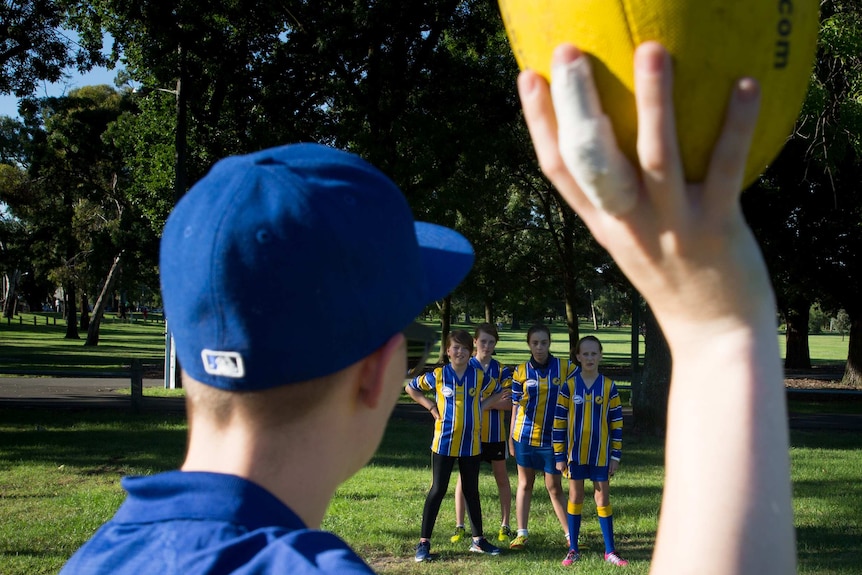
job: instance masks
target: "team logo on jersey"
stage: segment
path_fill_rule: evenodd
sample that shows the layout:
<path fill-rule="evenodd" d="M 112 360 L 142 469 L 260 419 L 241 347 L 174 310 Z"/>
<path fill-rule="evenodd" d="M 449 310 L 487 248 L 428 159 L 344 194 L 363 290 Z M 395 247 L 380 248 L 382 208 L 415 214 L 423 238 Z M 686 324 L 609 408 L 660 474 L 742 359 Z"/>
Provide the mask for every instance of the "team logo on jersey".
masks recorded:
<path fill-rule="evenodd" d="M 451 388 L 447 387 L 443 387 L 441 391 L 442 395 L 447 398 L 451 398 L 454 394 L 454 392 Z"/>
<path fill-rule="evenodd" d="M 537 387 L 539 383 L 538 380 L 534 379 L 528 379 L 524 384 L 528 387 Z"/>
<path fill-rule="evenodd" d="M 211 375 L 233 378 L 242 378 L 245 374 L 242 357 L 239 353 L 204 349 L 201 353 L 204 368 L 206 372 Z"/>
<path fill-rule="evenodd" d="M 579 395 L 575 395 L 573 399 L 573 402 L 577 405 L 581 405 L 585 402 L 583 397 Z"/>
<path fill-rule="evenodd" d="M 469 389 L 468 393 L 471 397 L 475 397 L 477 392 L 477 389 L 474 387 Z"/>
<path fill-rule="evenodd" d="M 603 398 L 602 395 L 597 395 L 594 400 L 596 404 L 600 404 L 603 402 Z"/>
<path fill-rule="evenodd" d="M 558 377 L 554 378 L 552 380 L 553 385 L 558 386 L 560 385 L 560 378 Z"/>

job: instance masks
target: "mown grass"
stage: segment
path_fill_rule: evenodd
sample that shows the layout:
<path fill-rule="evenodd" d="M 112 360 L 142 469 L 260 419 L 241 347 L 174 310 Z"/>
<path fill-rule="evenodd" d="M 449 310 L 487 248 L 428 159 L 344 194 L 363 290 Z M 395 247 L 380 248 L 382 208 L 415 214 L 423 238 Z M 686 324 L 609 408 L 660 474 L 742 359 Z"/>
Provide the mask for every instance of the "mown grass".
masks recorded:
<path fill-rule="evenodd" d="M 9 575 L 56 573 L 66 560 L 102 523 L 111 517 L 124 498 L 118 481 L 125 475 L 149 474 L 176 468 L 183 456 L 186 426 L 183 415 L 151 413 L 140 415 L 107 411 L 20 410 L 0 409 L 0 574 Z M 525 553 L 506 552 L 498 559 L 470 554 L 464 544 L 451 544 L 447 538 L 455 521 L 451 497 L 444 502 L 434 533 L 432 551 L 438 555 L 433 563 L 416 565 L 412 557 L 419 530 L 423 501 L 430 482 L 429 446 L 431 434 L 430 421 L 393 418 L 378 452 L 369 465 L 338 489 L 323 526 L 340 534 L 383 574 L 413 573 L 499 575 L 515 573 L 572 572 L 559 566 L 565 551 L 561 533 L 543 488 L 537 483 L 530 522 L 531 546 Z M 862 437 L 851 432 L 793 432 L 791 436 L 795 518 L 798 540 L 799 574 L 848 575 L 857 573 L 862 558 Z M 654 544 L 662 486 L 663 445 L 659 439 L 628 433 L 625 438 L 625 459 L 621 473 L 614 480 L 612 497 L 618 546 L 632 562 L 627 573 L 646 574 Z M 602 542 L 592 503 L 587 497 L 583 533 L 584 559 L 577 572 L 588 574 L 617 572 L 600 560 Z M 488 534 L 495 531 L 499 523 L 499 509 L 492 475 L 486 471 L 481 476 L 483 515 Z M 510 460 L 510 477 L 514 487 L 517 475 Z M 732 498 L 730 493 L 704 493 L 708 496 Z"/>
<path fill-rule="evenodd" d="M 38 374 L 114 374 L 127 373 L 132 359 L 139 359 L 146 370 L 161 369 L 164 362 L 165 336 L 165 324 L 157 321 L 139 321 L 131 322 L 116 319 L 113 315 L 106 317 L 100 327 L 100 338 L 98 346 L 85 346 L 86 332 L 79 332 L 80 339 L 65 339 L 66 327 L 62 319 L 53 324 L 55 314 L 50 313 L 20 314 L 21 321 L 0 319 L 0 374 L 27 372 Z"/>
<path fill-rule="evenodd" d="M 139 316 L 135 321 L 120 320 L 110 313 L 103 321 L 100 331 L 100 344 L 94 347 L 84 347 L 85 333 L 80 333 L 81 340 L 65 340 L 65 323 L 51 312 L 20 314 L 20 319 L 0 320 L 0 374 L 26 372 L 40 373 L 59 372 L 70 373 L 114 373 L 128 370 L 131 359 L 139 359 L 147 370 L 163 369 L 165 344 L 165 325 L 158 316 L 144 323 Z M 592 329 L 591 323 L 583 322 L 579 327 L 581 336 L 595 335 L 601 339 L 604 349 L 604 365 L 625 368 L 631 366 L 631 332 L 629 327 Z M 835 366 L 842 369 L 848 353 L 848 337 L 835 333 L 809 335 L 809 345 L 813 366 Z M 496 358 L 505 364 L 514 365 L 526 361 L 529 357 L 526 341 L 526 333 L 529 325 L 524 324 L 521 329 L 513 330 L 505 326 L 501 329 Z M 551 353 L 561 357 L 568 356 L 569 345 L 567 328 L 562 322 L 549 324 L 552 332 Z M 454 324 L 453 329 L 465 329 L 472 333 L 476 324 Z M 777 334 L 782 354 L 785 347 L 785 335 Z M 640 361 L 643 362 L 644 341 L 642 336 L 639 343 Z M 431 352 L 432 361 L 439 356 L 439 343 Z M 433 328 L 440 329 L 437 324 L 429 323 Z"/>
<path fill-rule="evenodd" d="M 0 574 L 55 573 L 74 550 L 114 513 L 124 497 L 118 481 L 125 475 L 151 474 L 177 467 L 184 452 L 186 424 L 183 415 L 114 413 L 105 411 L 56 411 L 0 409 Z M 447 538 L 455 520 L 450 498 L 444 505 L 438 519 L 433 548 L 438 561 L 417 566 L 412 560 L 425 494 L 430 481 L 428 449 L 431 434 L 430 423 L 393 419 L 378 453 L 368 466 L 338 490 L 323 526 L 342 535 L 382 573 L 456 573 L 497 574 L 568 571 L 558 565 L 565 550 L 550 504 L 538 480 L 531 518 L 531 547 L 524 553 L 507 553 L 496 559 L 469 554 L 464 545 L 451 544 Z M 862 439 L 852 433 L 824 432 L 792 432 L 794 502 L 798 535 L 799 573 L 823 575 L 856 574 L 862 561 Z M 82 340 L 65 340 L 62 323 L 44 325 L 44 315 L 24 316 L 20 323 L 0 321 L 0 373 L 35 373 L 102 374 L 126 372 L 133 357 L 155 371 L 164 363 L 164 324 L 153 322 L 123 322 L 110 318 L 102 325 L 100 346 L 84 348 Z M 614 480 L 613 502 L 619 547 L 631 561 L 629 573 L 647 573 L 661 499 L 663 446 L 656 438 L 626 434 L 624 471 Z M 600 560 L 601 535 L 588 497 L 582 540 L 587 551 L 578 571 L 589 574 L 616 572 Z M 625 367 L 630 361 L 630 331 L 625 328 L 592 329 L 582 324 L 581 335 L 594 333 L 604 341 L 606 365 Z M 835 334 L 809 336 L 814 365 L 844 365 L 848 341 Z M 510 365 L 528 359 L 524 330 L 502 329 L 497 358 Z M 492 476 L 483 472 L 481 486 L 485 525 L 489 535 L 497 529 L 499 508 Z M 859 413 L 859 404 L 793 400 L 791 410 L 798 413 Z M 568 353 L 568 338 L 564 325 L 553 325 L 552 352 L 562 357 Z M 182 390 L 146 389 L 147 395 L 182 395 Z M 517 475 L 510 460 L 510 476 L 514 487 Z M 704 494 L 728 499 L 734 494 Z"/>

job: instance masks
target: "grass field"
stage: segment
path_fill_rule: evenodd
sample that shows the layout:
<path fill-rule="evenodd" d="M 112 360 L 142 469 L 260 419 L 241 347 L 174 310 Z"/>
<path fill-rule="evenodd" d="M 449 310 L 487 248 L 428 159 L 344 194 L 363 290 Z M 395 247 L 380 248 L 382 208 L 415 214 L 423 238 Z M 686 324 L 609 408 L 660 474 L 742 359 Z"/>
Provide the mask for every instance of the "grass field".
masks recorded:
<path fill-rule="evenodd" d="M 164 323 L 155 321 L 144 322 L 140 321 L 130 322 L 118 320 L 112 315 L 105 318 L 100 327 L 99 346 L 85 347 L 86 332 L 79 332 L 80 340 L 64 339 L 66 328 L 62 319 L 56 321 L 53 313 L 34 314 L 21 314 L 20 321 L 0 318 L 0 374 L 20 372 L 78 374 L 96 373 L 105 374 L 127 372 L 132 359 L 138 359 L 147 370 L 163 369 L 165 344 Z"/>
<path fill-rule="evenodd" d="M 0 575 L 55 574 L 70 554 L 113 514 L 124 498 L 118 479 L 128 474 L 149 474 L 177 467 L 183 455 L 186 422 L 181 414 L 132 414 L 105 411 L 0 410 Z M 537 484 L 531 517 L 531 545 L 525 553 L 505 552 L 499 559 L 469 554 L 465 545 L 447 541 L 454 522 L 451 496 L 444 502 L 435 530 L 432 551 L 440 556 L 430 564 L 415 565 L 412 557 L 419 530 L 424 497 L 430 481 L 429 450 L 431 422 L 393 419 L 373 462 L 338 489 L 323 526 L 340 534 L 383 575 L 413 573 L 498 575 L 571 572 L 558 565 L 566 550 L 544 489 Z M 790 439 L 800 575 L 858 575 L 862 557 L 862 438 L 858 434 L 835 432 L 793 432 Z M 661 500 L 663 448 L 659 439 L 629 433 L 625 438 L 623 470 L 614 478 L 613 500 L 618 547 L 632 562 L 626 573 L 647 574 Z M 601 537 L 590 497 L 586 500 L 583 531 L 584 560 L 577 567 L 578 573 L 593 574 L 617 572 L 600 560 Z M 484 470 L 481 479 L 483 514 L 488 534 L 497 529 L 499 509 L 491 474 Z M 510 477 L 514 486 L 517 476 L 510 460 Z M 705 496 L 730 497 L 734 494 L 718 493 Z"/>
<path fill-rule="evenodd" d="M 64 340 L 65 324 L 52 313 L 24 314 L 12 320 L 0 319 L 0 374 L 3 369 L 38 372 L 115 372 L 127 370 L 131 359 L 139 359 L 148 370 L 163 369 L 165 342 L 165 324 L 159 320 L 141 321 L 140 316 L 133 322 L 119 320 L 110 313 L 103 321 L 100 331 L 100 344 L 95 347 L 84 347 L 85 333 L 80 334 L 81 340 Z M 604 347 L 604 362 L 606 366 L 627 367 L 631 365 L 631 333 L 629 328 L 604 328 L 594 331 L 591 324 L 584 322 L 579 326 L 581 336 L 594 334 L 601 339 Z M 830 365 L 843 366 L 848 354 L 848 336 L 826 333 L 808 336 L 812 363 L 816 366 Z M 503 363 L 513 365 L 529 359 L 525 338 L 528 325 L 519 330 L 501 329 L 496 357 Z M 568 355 L 568 333 L 564 324 L 558 322 L 550 325 L 552 332 L 552 353 L 559 356 Z M 465 329 L 472 333 L 476 325 L 455 324 L 452 329 Z M 777 334 L 782 352 L 785 347 L 784 334 Z M 641 336 L 639 347 L 642 363 L 645 343 Z M 439 344 L 432 352 L 432 359 L 439 354 Z M 428 324 L 438 329 L 437 324 Z"/>
<path fill-rule="evenodd" d="M 185 446 L 186 421 L 183 415 L 114 413 L 107 411 L 53 411 L 0 409 L 0 575 L 55 573 L 73 551 L 113 514 L 124 498 L 118 480 L 125 475 L 149 474 L 177 467 Z M 447 538 L 454 523 L 451 499 L 447 500 L 438 519 L 432 552 L 439 554 L 438 560 L 423 566 L 412 561 L 425 494 L 430 482 L 429 450 L 431 423 L 392 419 L 380 450 L 371 463 L 339 489 L 323 526 L 345 537 L 380 573 L 499 574 L 570 571 L 558 565 L 565 552 L 560 530 L 539 480 L 531 516 L 531 546 L 525 553 L 507 553 L 496 559 L 469 554 L 465 545 L 451 544 Z M 793 432 L 790 438 L 800 574 L 843 575 L 860 572 L 862 552 L 862 437 L 849 432 Z M 164 324 L 105 320 L 98 347 L 83 347 L 83 340 L 64 340 L 65 328 L 43 315 L 23 315 L 21 322 L 0 322 L 0 373 L 125 373 L 133 357 L 155 372 L 163 365 Z M 648 573 L 661 496 L 663 447 L 658 439 L 629 433 L 625 438 L 624 470 L 614 479 L 613 503 L 619 548 L 631 562 L 629 573 Z M 582 537 L 585 553 L 577 571 L 588 574 L 616 572 L 600 560 L 601 534 L 588 496 Z M 604 341 L 606 364 L 622 367 L 629 365 L 630 337 L 628 329 L 603 329 L 596 333 L 583 324 L 581 335 L 594 333 Z M 831 334 L 810 336 L 812 359 L 816 365 L 842 365 L 847 353 L 847 339 Z M 526 360 L 525 330 L 502 330 L 497 358 L 510 365 Z M 498 508 L 492 476 L 484 472 L 480 484 L 487 533 L 498 528 Z M 859 413 L 858 404 L 823 404 L 794 401 L 792 411 Z M 554 325 L 552 352 L 564 357 L 568 350 L 567 334 L 563 325 Z M 514 487 L 517 475 L 510 460 L 510 476 Z M 183 390 L 159 390 L 173 395 Z M 709 496 L 734 497 L 720 492 Z"/>

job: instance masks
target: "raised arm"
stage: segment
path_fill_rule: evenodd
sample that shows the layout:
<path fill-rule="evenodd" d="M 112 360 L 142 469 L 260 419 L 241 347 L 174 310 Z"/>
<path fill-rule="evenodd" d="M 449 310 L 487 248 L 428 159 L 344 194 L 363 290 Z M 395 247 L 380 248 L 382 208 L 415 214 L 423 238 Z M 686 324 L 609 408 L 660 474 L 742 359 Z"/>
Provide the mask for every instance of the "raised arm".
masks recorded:
<path fill-rule="evenodd" d="M 585 110 L 571 110 L 578 97 L 554 99 L 560 113 L 555 115 L 548 84 L 536 72 L 523 71 L 518 82 L 524 113 L 542 169 L 649 303 L 667 339 L 674 361 L 669 401 L 665 490 L 651 573 L 755 573 L 759 575 L 795 573 L 795 551 L 789 471 L 787 415 L 776 331 L 775 302 L 765 264 L 738 203 L 745 162 L 759 107 L 759 88 L 754 80 L 739 80 L 727 111 L 724 131 L 714 151 L 706 181 L 696 185 L 685 184 L 678 147 L 671 94 L 672 74 L 670 57 L 658 44 L 648 42 L 637 49 L 635 61 L 638 128 L 639 180 L 627 191 L 622 177 L 611 183 L 616 189 L 601 191 L 635 196 L 612 216 L 579 187 L 561 157 L 558 134 L 578 129 Z M 555 52 L 554 84 L 564 74 L 580 88 L 592 79 L 576 49 L 568 45 Z"/>

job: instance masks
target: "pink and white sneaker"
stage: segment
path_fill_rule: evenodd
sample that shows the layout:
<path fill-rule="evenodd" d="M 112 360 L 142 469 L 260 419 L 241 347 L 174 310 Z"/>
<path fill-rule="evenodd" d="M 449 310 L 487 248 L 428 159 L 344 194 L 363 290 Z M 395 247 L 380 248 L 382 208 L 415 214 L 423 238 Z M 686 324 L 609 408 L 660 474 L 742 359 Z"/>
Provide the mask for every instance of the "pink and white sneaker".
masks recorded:
<path fill-rule="evenodd" d="M 624 559 L 615 551 L 604 554 L 605 561 L 613 565 L 620 566 L 628 566 L 628 561 Z"/>
<path fill-rule="evenodd" d="M 562 566 L 571 566 L 575 562 L 580 560 L 580 555 L 576 550 L 570 549 L 562 562 Z"/>

